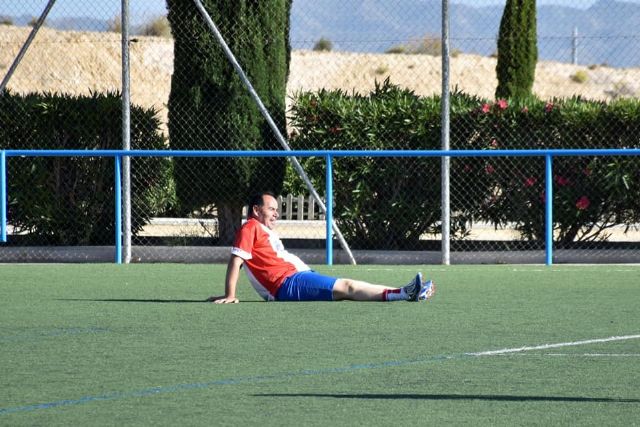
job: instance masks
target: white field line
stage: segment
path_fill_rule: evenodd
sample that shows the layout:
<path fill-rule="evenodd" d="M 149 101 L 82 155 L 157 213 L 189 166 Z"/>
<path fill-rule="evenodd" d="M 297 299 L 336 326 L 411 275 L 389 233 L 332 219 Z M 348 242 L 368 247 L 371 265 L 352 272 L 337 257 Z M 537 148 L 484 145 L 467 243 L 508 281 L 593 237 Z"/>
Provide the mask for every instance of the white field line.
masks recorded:
<path fill-rule="evenodd" d="M 627 354 L 621 353 L 584 353 L 580 354 L 562 353 L 545 353 L 544 356 L 559 357 L 625 357 L 623 358 L 630 357 L 640 357 L 639 353 L 632 354 L 634 353 Z"/>
<path fill-rule="evenodd" d="M 590 344 L 629 340 L 636 339 L 640 339 L 640 334 L 638 335 L 614 336 L 606 338 L 594 339 L 561 343 L 547 344 L 535 346 L 526 346 L 522 347 L 487 351 L 471 353 L 465 353 L 465 355 L 472 356 L 489 356 L 538 350 L 544 350 L 554 348 L 585 345 Z"/>
<path fill-rule="evenodd" d="M 484 272 L 493 267 L 497 268 L 502 267 L 506 270 L 516 273 L 523 273 L 542 272 L 556 274 L 568 273 L 573 274 L 578 269 L 582 270 L 586 267 L 599 267 L 593 270 L 599 273 L 605 274 L 609 272 L 630 272 L 635 273 L 639 271 L 640 264 L 627 264 L 623 265 L 611 264 L 606 265 L 604 264 L 563 264 L 558 268 L 543 266 L 538 267 L 534 264 L 523 266 L 519 266 L 485 265 L 477 268 L 473 268 L 468 265 L 463 265 L 464 269 L 460 269 L 460 271 L 467 272 L 474 272 L 479 271 Z M 377 272 L 383 271 L 386 272 L 396 272 L 400 269 L 403 271 L 414 271 L 419 266 L 409 265 L 400 265 L 392 267 L 376 266 L 365 266 L 357 266 L 358 271 Z M 429 265 L 426 271 L 430 273 L 435 272 L 450 272 L 456 269 L 456 265 L 449 268 Z"/>
<path fill-rule="evenodd" d="M 640 353 L 539 353 L 533 354 L 520 353 L 502 354 L 498 355 L 499 356 L 511 357 L 511 356 L 534 357 L 552 357 L 589 358 L 640 358 Z"/>

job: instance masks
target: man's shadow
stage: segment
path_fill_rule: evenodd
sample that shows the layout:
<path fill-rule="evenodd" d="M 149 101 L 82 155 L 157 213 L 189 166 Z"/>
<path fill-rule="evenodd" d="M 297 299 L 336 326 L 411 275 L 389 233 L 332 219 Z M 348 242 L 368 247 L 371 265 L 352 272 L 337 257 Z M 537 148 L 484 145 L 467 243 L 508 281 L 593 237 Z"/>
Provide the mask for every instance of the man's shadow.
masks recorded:
<path fill-rule="evenodd" d="M 65 299 L 56 299 L 59 301 L 89 302 L 118 302 L 141 303 L 209 303 L 206 299 L 195 300 L 191 299 L 145 299 L 123 298 L 90 299 L 86 298 L 69 298 Z"/>
<path fill-rule="evenodd" d="M 439 394 L 401 393 L 397 394 L 389 393 L 365 393 L 359 394 L 319 393 L 271 393 L 269 394 L 255 394 L 252 396 L 292 398 L 298 397 L 321 398 L 348 399 L 394 400 L 432 400 L 436 401 L 443 400 L 476 400 L 510 402 L 527 402 L 531 401 L 554 402 L 575 402 L 598 403 L 640 403 L 640 399 L 567 396 L 540 396 L 496 395 L 466 394 Z"/>
<path fill-rule="evenodd" d="M 87 302 L 109 302 L 132 303 L 145 303 L 168 304 L 200 303 L 212 304 L 212 300 L 210 298 L 204 299 L 146 299 L 124 298 L 105 298 L 101 299 L 79 298 L 68 298 L 64 299 L 57 299 L 57 301 Z M 257 301 L 243 300 L 242 304 L 262 302 L 264 301 Z"/>

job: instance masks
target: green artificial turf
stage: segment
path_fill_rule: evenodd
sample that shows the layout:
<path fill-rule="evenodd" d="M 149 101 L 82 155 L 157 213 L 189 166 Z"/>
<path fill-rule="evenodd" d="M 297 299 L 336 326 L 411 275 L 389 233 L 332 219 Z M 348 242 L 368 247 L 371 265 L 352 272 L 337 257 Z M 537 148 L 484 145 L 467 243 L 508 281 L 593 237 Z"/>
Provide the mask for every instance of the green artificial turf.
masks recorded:
<path fill-rule="evenodd" d="M 240 304 L 220 306 L 203 302 L 210 295 L 223 293 L 224 265 L 112 264 L 54 264 L 50 265 L 0 265 L 0 425 L 550 425 L 634 425 L 640 417 L 640 267 L 625 265 L 573 266 L 316 266 L 320 272 L 384 284 L 403 285 L 419 269 L 438 284 L 437 296 L 429 303 L 262 303 L 243 275 L 239 290 Z"/>

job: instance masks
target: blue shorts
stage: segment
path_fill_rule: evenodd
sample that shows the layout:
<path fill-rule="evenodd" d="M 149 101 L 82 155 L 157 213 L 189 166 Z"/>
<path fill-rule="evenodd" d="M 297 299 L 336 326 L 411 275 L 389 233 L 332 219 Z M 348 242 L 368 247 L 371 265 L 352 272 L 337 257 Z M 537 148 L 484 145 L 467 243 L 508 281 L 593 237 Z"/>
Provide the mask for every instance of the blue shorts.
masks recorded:
<path fill-rule="evenodd" d="M 337 278 L 322 275 L 313 271 L 306 271 L 296 273 L 285 280 L 278 290 L 276 297 L 276 301 L 333 301 L 333 288 Z"/>

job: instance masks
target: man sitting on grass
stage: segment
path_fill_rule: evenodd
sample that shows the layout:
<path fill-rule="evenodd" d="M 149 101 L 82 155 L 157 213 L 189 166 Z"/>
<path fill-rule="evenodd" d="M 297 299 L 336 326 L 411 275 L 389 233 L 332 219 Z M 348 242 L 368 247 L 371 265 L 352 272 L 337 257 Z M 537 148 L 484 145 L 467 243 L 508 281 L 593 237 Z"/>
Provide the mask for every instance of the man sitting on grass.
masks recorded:
<path fill-rule="evenodd" d="M 312 271 L 301 259 L 285 250 L 282 243 L 273 230 L 278 216 L 278 203 L 273 193 L 263 192 L 252 197 L 248 206 L 248 220 L 237 233 L 227 268 L 225 283 L 225 296 L 212 296 L 207 300 L 217 303 L 239 303 L 236 290 L 240 269 L 244 265 L 250 283 L 265 301 L 332 301 L 343 300 L 366 301 L 426 301 L 435 294 L 435 284 L 430 280 L 423 283 L 422 274 L 418 273 L 408 284 L 400 288 L 371 284 L 363 281 L 325 276 Z"/>

